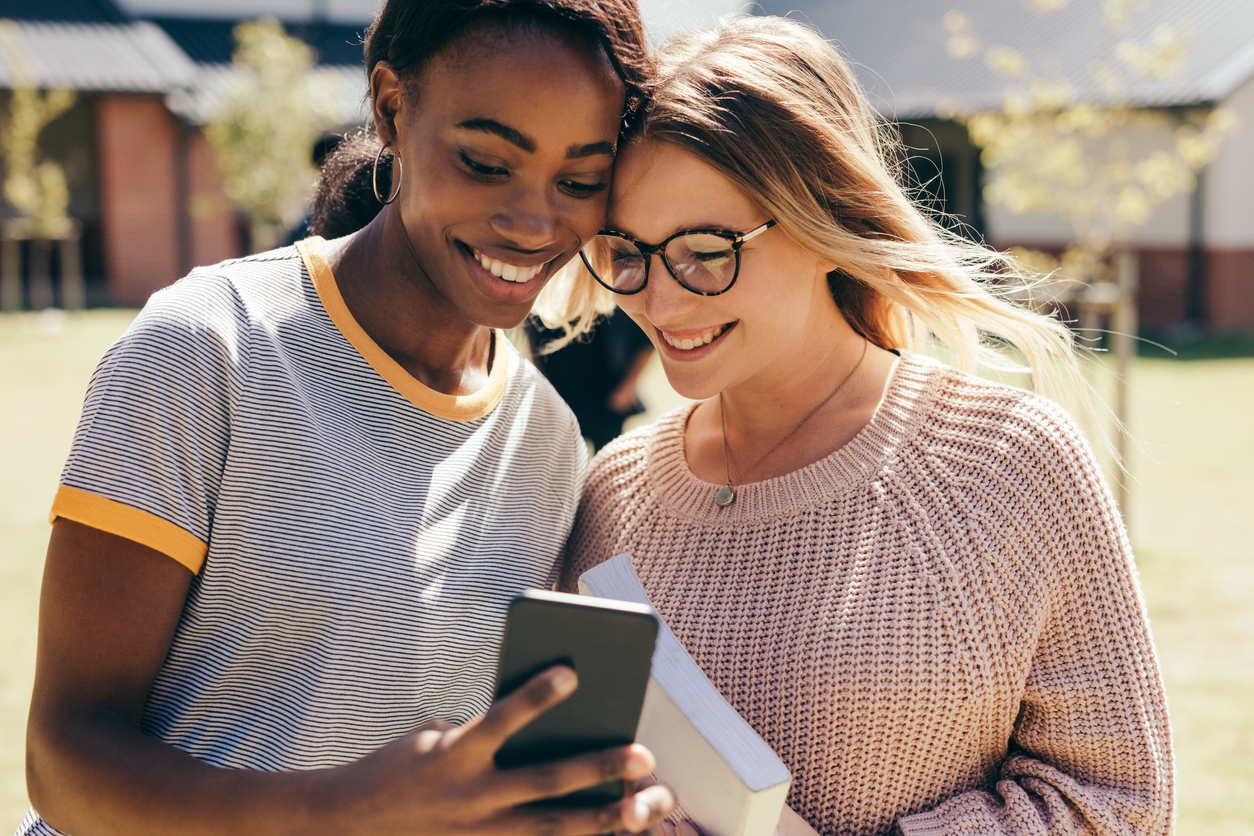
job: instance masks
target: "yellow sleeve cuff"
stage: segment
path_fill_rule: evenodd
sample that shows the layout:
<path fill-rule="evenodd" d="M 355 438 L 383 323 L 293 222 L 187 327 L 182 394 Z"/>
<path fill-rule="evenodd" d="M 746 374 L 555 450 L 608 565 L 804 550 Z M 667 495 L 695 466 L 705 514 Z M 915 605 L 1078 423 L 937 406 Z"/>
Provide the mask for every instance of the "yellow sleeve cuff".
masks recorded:
<path fill-rule="evenodd" d="M 49 518 L 50 523 L 59 518 L 65 518 L 136 542 L 167 555 L 198 575 L 203 565 L 208 548 L 207 544 L 182 528 L 159 517 L 124 504 L 78 489 L 62 485 L 58 489 Z"/>

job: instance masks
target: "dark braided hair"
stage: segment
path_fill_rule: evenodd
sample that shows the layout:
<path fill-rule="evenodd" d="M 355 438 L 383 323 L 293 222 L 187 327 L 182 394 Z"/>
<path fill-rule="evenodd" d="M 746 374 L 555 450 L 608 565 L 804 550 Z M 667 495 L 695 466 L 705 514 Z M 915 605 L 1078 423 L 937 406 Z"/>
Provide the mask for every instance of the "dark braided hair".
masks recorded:
<path fill-rule="evenodd" d="M 364 47 L 367 78 L 380 61 L 386 62 L 404 82 L 413 82 L 432 58 L 473 26 L 491 24 L 508 29 L 544 28 L 562 32 L 602 49 L 625 87 L 624 127 L 630 122 L 646 98 L 652 70 L 636 0 L 387 0 L 373 24 L 366 31 Z M 329 239 L 346 235 L 367 225 L 382 208 L 374 194 L 372 183 L 374 162 L 381 146 L 372 131 L 363 131 L 346 138 L 324 162 L 309 226 L 310 232 Z M 378 161 L 379 192 L 390 193 L 392 153 L 385 150 Z"/>

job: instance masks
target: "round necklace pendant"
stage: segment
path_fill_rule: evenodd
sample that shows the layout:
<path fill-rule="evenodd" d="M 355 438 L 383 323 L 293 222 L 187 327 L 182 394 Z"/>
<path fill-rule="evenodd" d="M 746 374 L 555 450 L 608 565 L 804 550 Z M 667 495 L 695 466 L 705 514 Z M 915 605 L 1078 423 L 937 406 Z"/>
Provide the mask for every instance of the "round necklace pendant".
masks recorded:
<path fill-rule="evenodd" d="M 718 488 L 715 494 L 714 499 L 715 503 L 720 507 L 726 507 L 732 504 L 735 499 L 735 493 L 730 485 L 723 485 Z"/>

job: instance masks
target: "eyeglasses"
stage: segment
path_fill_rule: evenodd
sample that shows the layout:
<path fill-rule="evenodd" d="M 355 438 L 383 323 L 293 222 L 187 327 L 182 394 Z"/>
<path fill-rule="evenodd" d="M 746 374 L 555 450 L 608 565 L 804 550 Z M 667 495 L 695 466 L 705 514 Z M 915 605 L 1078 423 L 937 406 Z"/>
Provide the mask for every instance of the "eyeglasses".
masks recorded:
<path fill-rule="evenodd" d="M 702 296 L 715 296 L 729 291 L 737 279 L 740 263 L 740 248 L 744 243 L 775 225 L 777 221 L 771 220 L 746 233 L 724 230 L 700 229 L 678 232 L 657 245 L 648 245 L 609 230 L 597 235 L 582 248 L 580 256 L 584 264 L 598 282 L 612 292 L 623 295 L 631 295 L 642 291 L 647 284 L 651 255 L 659 255 L 668 272 L 685 289 Z"/>

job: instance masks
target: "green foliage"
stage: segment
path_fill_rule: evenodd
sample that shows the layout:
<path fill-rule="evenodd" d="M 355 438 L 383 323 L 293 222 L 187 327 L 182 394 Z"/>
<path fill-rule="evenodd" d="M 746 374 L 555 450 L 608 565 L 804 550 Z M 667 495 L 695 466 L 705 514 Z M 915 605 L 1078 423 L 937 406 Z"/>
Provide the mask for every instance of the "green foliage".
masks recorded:
<path fill-rule="evenodd" d="M 257 224 L 292 224 L 300 218 L 316 178 L 310 150 L 321 132 L 335 123 L 336 92 L 331 81 L 314 71 L 314 52 L 303 42 L 286 34 L 281 24 L 272 18 L 238 24 L 234 31 L 237 47 L 233 60 L 234 71 L 217 115 L 205 129 L 224 179 L 225 192 L 239 210 Z"/>
<path fill-rule="evenodd" d="M 35 238 L 59 238 L 65 235 L 71 224 L 67 214 L 70 196 L 63 168 L 57 162 L 40 159 L 39 137 L 45 127 L 72 106 L 76 97 L 74 91 L 57 89 L 41 92 L 33 87 L 30 72 L 18 38 L 16 24 L 9 20 L 0 20 L 0 45 L 17 79 L 9 100 L 8 112 L 0 127 L 0 154 L 3 158 L 5 177 L 2 192 L 8 203 L 32 223 L 32 232 Z"/>
<path fill-rule="evenodd" d="M 1075 242 L 1066 258 L 1046 266 L 1078 279 L 1092 278 L 1102 261 L 1128 240 L 1132 229 L 1147 222 L 1157 206 L 1176 195 L 1195 190 L 1197 173 L 1213 159 L 1222 141 L 1236 128 L 1236 117 L 1227 109 L 1196 108 L 1170 117 L 1165 112 L 1126 105 L 1099 105 L 1079 100 L 1073 85 L 1037 68 L 1027 56 L 1007 46 L 987 46 L 966 15 L 952 10 L 943 19 L 950 57 L 964 61 L 982 54 L 988 70 L 1008 78 L 1000 111 L 946 114 L 965 124 L 989 174 L 984 199 L 1017 214 L 1055 214 L 1065 219 L 1073 230 Z M 1157 27 L 1146 44 L 1125 37 L 1116 41 L 1110 58 L 1091 62 L 1088 75 L 1109 102 L 1120 102 L 1127 78 L 1166 80 L 1180 73 L 1187 56 L 1189 25 L 1185 22 Z M 1141 0 L 1104 0 L 1104 24 L 1117 35 Z M 1033 0 L 1028 5 L 1042 15 L 1067 6 L 1070 0 Z M 1131 141 L 1155 136 L 1167 138 L 1160 143 Z"/>

